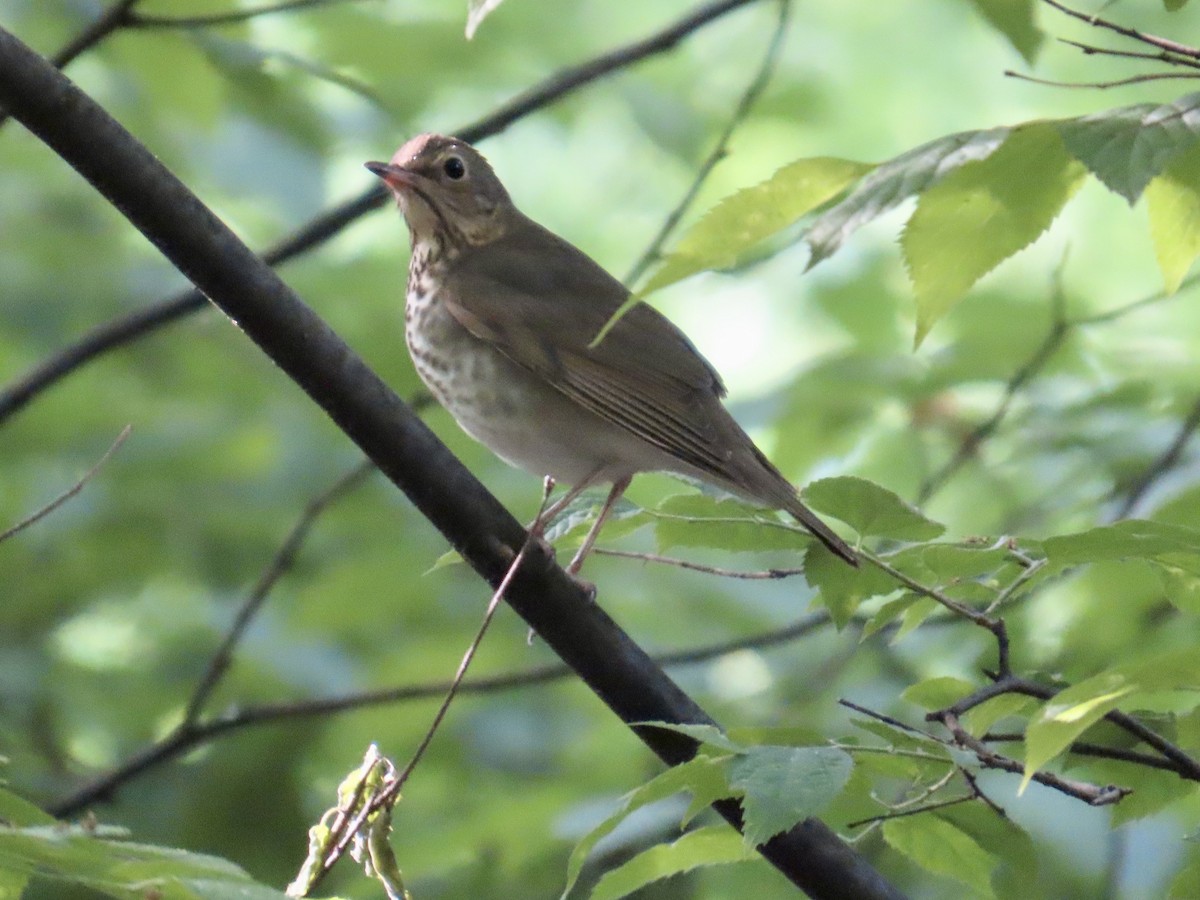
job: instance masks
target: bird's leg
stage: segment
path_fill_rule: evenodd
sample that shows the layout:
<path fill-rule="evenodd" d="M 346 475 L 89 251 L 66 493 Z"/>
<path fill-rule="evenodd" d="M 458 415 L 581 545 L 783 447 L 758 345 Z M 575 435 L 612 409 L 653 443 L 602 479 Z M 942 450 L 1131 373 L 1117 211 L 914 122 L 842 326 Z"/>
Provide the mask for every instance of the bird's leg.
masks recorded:
<path fill-rule="evenodd" d="M 570 563 L 566 570 L 569 575 L 574 576 L 579 572 L 584 560 L 597 540 L 601 527 L 611 512 L 614 505 L 630 484 L 632 476 L 627 476 L 614 482 L 612 488 L 591 528 L 587 534 L 581 546 Z"/>

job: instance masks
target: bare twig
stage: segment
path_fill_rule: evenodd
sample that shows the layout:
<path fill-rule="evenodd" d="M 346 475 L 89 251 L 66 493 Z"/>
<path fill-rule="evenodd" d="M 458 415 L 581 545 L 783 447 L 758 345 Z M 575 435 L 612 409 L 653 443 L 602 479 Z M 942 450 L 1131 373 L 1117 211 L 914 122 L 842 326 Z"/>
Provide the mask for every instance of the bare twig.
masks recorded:
<path fill-rule="evenodd" d="M 1115 515 L 1115 519 L 1123 519 L 1131 514 L 1155 482 L 1177 465 L 1187 445 L 1200 424 L 1200 399 L 1197 399 L 1184 419 L 1171 443 L 1138 477 L 1124 492 L 1124 497 L 1119 505 Z"/>
<path fill-rule="evenodd" d="M 1071 82 L 1040 78 L 1011 70 L 1005 70 L 1003 74 L 1007 77 L 1045 86 L 1073 89 L 1090 89 L 1103 90 L 1162 80 L 1189 80 L 1200 79 L 1200 72 L 1176 72 L 1148 73 L 1107 81 L 1083 82 Z"/>
<path fill-rule="evenodd" d="M 1165 51 L 1152 53 L 1135 51 L 1125 51 L 1102 47 L 1064 38 L 1058 38 L 1061 43 L 1077 48 L 1086 55 L 1097 55 L 1157 62 L 1194 68 L 1200 68 L 1200 62 L 1194 59 L 1182 58 Z"/>
<path fill-rule="evenodd" d="M 961 439 L 953 456 L 935 473 L 923 482 L 918 492 L 917 505 L 924 505 L 966 462 L 975 457 L 982 443 L 992 436 L 1006 417 L 1017 394 L 1045 367 L 1065 341 L 1071 326 L 1060 316 L 1056 315 L 1050 329 L 1042 342 L 1023 365 L 1015 371 L 1006 384 L 1002 397 L 990 416 Z"/>
<path fill-rule="evenodd" d="M 345 473 L 327 489 L 309 501 L 300 517 L 244 601 L 223 641 L 211 658 L 207 667 L 185 709 L 183 720 L 185 724 L 195 724 L 214 690 L 228 669 L 233 657 L 233 651 L 270 592 L 279 579 L 293 567 L 298 552 L 316 519 L 332 504 L 361 483 L 376 467 L 368 460 L 364 460 Z"/>
<path fill-rule="evenodd" d="M 717 0 L 703 5 L 653 35 L 600 55 L 578 66 L 561 71 L 482 118 L 455 131 L 464 140 L 474 143 L 500 132 L 519 119 L 546 106 L 592 82 L 655 55 L 667 52 L 693 33 L 733 11 L 761 0 Z M 190 290 L 172 296 L 127 317 L 111 320 L 41 363 L 0 390 L 0 423 L 4 422 L 43 391 L 102 354 L 144 336 L 161 327 L 208 307 L 207 299 L 197 291 Z M 261 256 L 269 265 L 277 266 L 319 246 L 342 231 L 347 226 L 386 201 L 389 193 L 380 185 L 373 185 L 368 191 L 315 217 Z"/>
<path fill-rule="evenodd" d="M 127 424 L 114 441 L 95 464 L 69 488 L 47 504 L 25 518 L 0 533 L 0 543 L 14 536 L 50 514 L 79 493 L 127 439 L 133 427 Z"/>
<path fill-rule="evenodd" d="M 65 67 L 76 58 L 99 43 L 120 28 L 128 26 L 133 15 L 133 7 L 141 0 L 116 0 L 113 4 L 50 59 L 52 64 L 60 69 Z"/>
<path fill-rule="evenodd" d="M 59 816 L 75 814 L 92 803 L 110 798 L 117 790 L 146 773 L 220 737 L 247 729 L 279 723 L 339 714 L 385 705 L 426 700 L 446 695 L 449 682 L 440 681 L 356 693 L 334 697 L 244 706 L 214 719 L 182 725 L 158 742 L 145 748 L 116 767 L 53 804 L 52 811 Z M 827 626 L 831 620 L 826 612 L 809 614 L 789 626 L 741 638 L 660 654 L 655 657 L 657 663 L 666 667 L 699 664 L 745 649 L 760 649 L 795 641 Z M 521 671 L 463 681 L 456 692 L 460 695 L 486 695 L 535 686 L 572 677 L 576 674 L 564 663 L 554 663 Z"/>
<path fill-rule="evenodd" d="M 727 154 L 728 143 L 736 130 L 743 122 L 767 86 L 775 70 L 780 48 L 787 30 L 792 0 L 777 0 L 779 8 L 777 23 L 758 71 L 743 93 L 730 118 L 711 151 L 701 164 L 683 197 L 667 216 L 659 230 L 625 277 L 625 284 L 632 287 L 659 257 L 663 246 L 695 199 L 704 183 L 715 167 Z"/>
<path fill-rule="evenodd" d="M 1120 801 L 1131 789 L 1113 785 L 1098 786 L 1087 782 L 1066 778 L 1050 772 L 1039 771 L 1032 774 L 1032 780 L 1094 806 L 1110 805 Z M 998 769 L 1016 774 L 1024 774 L 1024 765 L 1018 761 L 998 753 L 987 746 L 964 729 L 956 716 L 945 711 L 938 718 L 949 730 L 958 745 L 971 751 L 984 767 Z"/>
<path fill-rule="evenodd" d="M 1175 763 L 1160 756 L 1118 747 L 1108 747 L 1088 742 L 1076 741 L 1069 746 L 1068 752 L 1078 756 L 1087 756 L 1129 763 L 1179 774 L 1184 777 Z M 981 741 L 997 743 L 1019 743 L 1025 741 L 1025 735 L 1019 732 L 1007 733 L 995 733 L 989 732 L 982 736 Z"/>
<path fill-rule="evenodd" d="M 1173 54 L 1200 59 L 1200 50 L 1177 42 L 1113 23 L 1096 15 L 1079 12 L 1066 6 L 1057 0 L 1043 0 L 1043 2 L 1062 13 L 1081 21 L 1091 26 L 1112 31 L 1124 37 L 1155 47 Z"/>
<path fill-rule="evenodd" d="M 728 578 L 752 580 L 776 580 L 803 574 L 803 568 L 782 568 L 752 571 L 732 569 L 708 565 L 677 558 L 650 553 L 602 548 L 594 548 L 592 552 L 598 554 L 666 565 Z"/>

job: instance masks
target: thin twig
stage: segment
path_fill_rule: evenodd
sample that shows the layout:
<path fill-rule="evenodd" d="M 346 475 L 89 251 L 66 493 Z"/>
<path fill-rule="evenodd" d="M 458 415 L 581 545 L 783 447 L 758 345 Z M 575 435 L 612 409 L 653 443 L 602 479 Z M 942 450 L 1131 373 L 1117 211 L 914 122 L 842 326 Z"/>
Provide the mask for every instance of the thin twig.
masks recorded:
<path fill-rule="evenodd" d="M 1073 779 L 1068 779 L 1050 772 L 1038 771 L 1031 776 L 1032 780 L 1093 806 L 1110 805 L 1120 801 L 1131 789 L 1113 785 L 1101 786 Z M 958 745 L 971 751 L 983 767 L 998 769 L 1016 774 L 1024 774 L 1024 764 L 993 750 L 963 728 L 955 715 L 947 712 L 938 718 L 949 731 Z"/>
<path fill-rule="evenodd" d="M 777 64 L 779 53 L 789 22 L 791 0 L 777 0 L 779 8 L 777 23 L 758 71 L 746 88 L 712 150 L 699 167 L 691 183 L 681 199 L 668 215 L 657 233 L 631 268 L 625 279 L 625 284 L 632 287 L 659 257 L 663 246 L 692 204 L 706 180 L 716 166 L 727 154 L 728 144 L 737 128 L 741 125 L 769 83 Z"/>
<path fill-rule="evenodd" d="M 627 551 L 596 547 L 592 552 L 596 554 L 661 564 L 728 578 L 751 580 L 776 580 L 803 574 L 804 568 L 779 568 L 763 570 L 737 570 L 703 564 L 682 559 L 645 552 Z"/>
<path fill-rule="evenodd" d="M 79 493 L 121 446 L 131 433 L 132 425 L 126 425 L 114 441 L 94 465 L 69 488 L 47 504 L 25 518 L 0 533 L 0 543 L 14 536 L 47 516 Z"/>
<path fill-rule="evenodd" d="M 1008 77 L 1044 86 L 1072 89 L 1089 89 L 1104 90 L 1163 80 L 1191 80 L 1200 79 L 1200 72 L 1177 72 L 1147 73 L 1109 81 L 1081 82 L 1071 82 L 1040 78 L 1012 70 L 1005 70 L 1003 74 Z"/>
<path fill-rule="evenodd" d="M 1163 453 L 1152 462 L 1125 491 L 1125 495 L 1115 514 L 1115 519 L 1123 519 L 1130 515 L 1156 481 L 1177 465 L 1187 445 L 1200 424 L 1200 398 L 1198 398 L 1181 424 L 1173 440 Z"/>
<path fill-rule="evenodd" d="M 1006 384 L 1002 397 L 990 416 L 961 439 L 955 453 L 937 472 L 924 481 L 918 492 L 917 505 L 922 506 L 969 460 L 975 457 L 982 443 L 992 436 L 1006 417 L 1016 396 L 1048 363 L 1064 342 L 1071 328 L 1064 319 L 1056 316 L 1047 335 L 1023 365 L 1015 371 Z"/>
<path fill-rule="evenodd" d="M 1177 764 L 1160 756 L 1118 747 L 1109 747 L 1088 742 L 1076 741 L 1069 744 L 1068 753 L 1079 756 L 1087 756 L 1123 762 L 1174 773 L 1194 781 L 1199 779 L 1182 772 Z M 1019 732 L 1007 733 L 996 733 L 988 732 L 980 739 L 986 742 L 1005 743 L 1022 743 L 1025 739 L 1025 735 Z"/>
<path fill-rule="evenodd" d="M 205 705 L 232 662 L 233 651 L 275 584 L 293 567 L 300 548 L 317 518 L 332 504 L 362 482 L 376 468 L 370 460 L 364 460 L 339 477 L 331 486 L 308 502 L 302 514 L 240 607 L 228 632 L 210 660 L 185 709 L 183 721 L 189 724 L 196 723 Z"/>
<path fill-rule="evenodd" d="M 1185 66 L 1191 68 L 1200 68 L 1200 64 L 1197 60 L 1179 57 L 1166 51 L 1162 51 L 1154 53 L 1134 51 L 1125 51 L 1096 46 L 1065 38 L 1058 38 L 1059 42 L 1077 48 L 1086 55 L 1096 55 L 1156 62 L 1162 62 L 1168 64 Z"/>
<path fill-rule="evenodd" d="M 1195 48 L 1117 24 L 1095 15 L 1083 13 L 1070 8 L 1055 0 L 1042 0 L 1046 4 L 1063 13 L 1086 23 L 1091 26 L 1112 31 L 1124 37 L 1176 54 L 1200 59 L 1200 51 Z"/>

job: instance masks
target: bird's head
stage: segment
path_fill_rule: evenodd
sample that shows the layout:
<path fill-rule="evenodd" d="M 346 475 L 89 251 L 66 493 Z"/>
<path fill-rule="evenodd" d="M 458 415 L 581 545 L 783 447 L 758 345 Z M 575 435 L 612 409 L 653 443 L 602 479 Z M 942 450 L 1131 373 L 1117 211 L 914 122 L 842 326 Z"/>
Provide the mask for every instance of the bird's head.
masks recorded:
<path fill-rule="evenodd" d="M 430 242 L 455 248 L 489 243 L 503 234 L 512 204 L 507 192 L 483 156 L 468 144 L 455 138 L 432 134 L 423 134 L 409 140 L 395 154 L 389 163 L 367 162 L 366 168 L 382 179 L 396 198 L 410 229 L 414 245 Z"/>

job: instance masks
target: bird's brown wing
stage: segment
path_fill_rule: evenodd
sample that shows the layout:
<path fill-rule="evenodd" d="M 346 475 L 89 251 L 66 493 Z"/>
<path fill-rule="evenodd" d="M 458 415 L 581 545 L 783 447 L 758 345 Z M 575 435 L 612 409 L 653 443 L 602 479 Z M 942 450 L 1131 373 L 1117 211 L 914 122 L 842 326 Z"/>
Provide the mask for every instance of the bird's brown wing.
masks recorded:
<path fill-rule="evenodd" d="M 525 218 L 503 238 L 451 262 L 438 294 L 454 317 L 475 336 L 486 341 L 579 404 L 698 469 L 729 478 L 730 436 L 742 434 L 718 400 L 725 392 L 718 374 L 677 327 L 645 303 L 633 307 L 594 349 L 587 346 L 629 295 L 624 287 L 582 252 Z"/>

